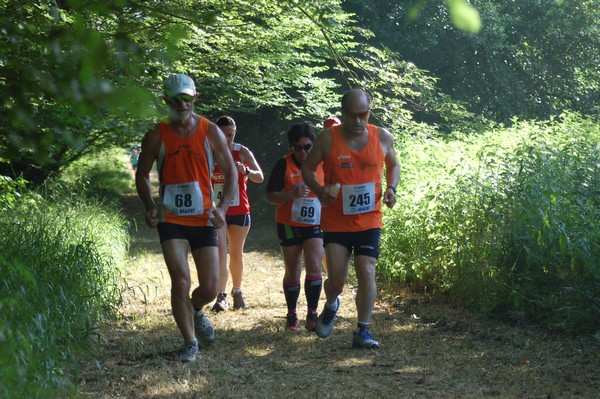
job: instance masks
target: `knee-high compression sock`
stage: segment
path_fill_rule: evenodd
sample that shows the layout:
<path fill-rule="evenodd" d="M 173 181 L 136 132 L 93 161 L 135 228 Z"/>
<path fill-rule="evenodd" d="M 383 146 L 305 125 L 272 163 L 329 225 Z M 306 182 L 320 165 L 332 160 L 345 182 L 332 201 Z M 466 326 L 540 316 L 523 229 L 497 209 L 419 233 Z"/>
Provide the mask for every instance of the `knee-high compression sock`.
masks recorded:
<path fill-rule="evenodd" d="M 300 282 L 296 281 L 292 282 L 284 281 L 283 283 L 283 287 L 286 303 L 288 309 L 288 313 L 296 313 L 297 303 L 299 297 L 300 289 Z"/>
<path fill-rule="evenodd" d="M 318 305 L 322 288 L 322 277 L 320 274 L 313 276 L 306 276 L 304 283 L 304 288 L 307 302 L 308 312 L 316 312 Z"/>

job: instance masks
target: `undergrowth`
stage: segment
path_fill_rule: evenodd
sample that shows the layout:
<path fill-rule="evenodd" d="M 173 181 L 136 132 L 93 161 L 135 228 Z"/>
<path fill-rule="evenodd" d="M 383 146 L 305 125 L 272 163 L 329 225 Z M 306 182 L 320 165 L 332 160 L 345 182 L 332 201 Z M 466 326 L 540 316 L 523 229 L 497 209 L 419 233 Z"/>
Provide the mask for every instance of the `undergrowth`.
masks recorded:
<path fill-rule="evenodd" d="M 81 185 L 53 181 L 41 190 L 25 189 L 26 182 L 3 178 L 0 193 L 0 206 L 3 216 L 0 220 L 0 272 L 3 277 L 0 286 L 0 398 L 25 397 L 29 398 L 70 397 L 76 396 L 77 370 L 77 356 L 88 349 L 103 320 L 113 315 L 121 300 L 120 282 L 120 267 L 125 263 L 129 242 L 126 221 L 112 205 L 100 200 L 89 190 L 82 190 Z M 83 181 L 87 177 L 81 176 L 78 181 Z"/>
<path fill-rule="evenodd" d="M 403 171 L 397 208 L 386 213 L 379 272 L 389 280 L 402 282 L 420 291 L 447 294 L 485 313 L 529 320 L 559 329 L 592 333 L 600 330 L 600 130 L 597 122 L 565 113 L 560 119 L 546 122 L 515 122 L 511 128 L 498 128 L 477 136 L 455 136 L 442 139 L 418 138 L 407 141 L 401 153 Z"/>

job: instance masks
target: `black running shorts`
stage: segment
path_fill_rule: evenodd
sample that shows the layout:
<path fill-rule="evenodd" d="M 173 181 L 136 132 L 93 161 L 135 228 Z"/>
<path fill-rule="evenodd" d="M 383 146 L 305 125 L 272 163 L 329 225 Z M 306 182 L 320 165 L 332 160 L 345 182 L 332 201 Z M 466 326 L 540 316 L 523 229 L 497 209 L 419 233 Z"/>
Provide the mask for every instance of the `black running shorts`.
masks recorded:
<path fill-rule="evenodd" d="M 191 250 L 207 247 L 217 247 L 217 234 L 215 228 L 212 226 L 187 226 L 164 222 L 160 222 L 157 227 L 161 243 L 171 239 L 183 239 L 189 242 Z"/>
<path fill-rule="evenodd" d="M 355 256 L 363 255 L 372 257 L 378 259 L 380 248 L 380 243 L 381 229 L 377 228 L 356 232 L 324 232 L 323 238 L 325 247 L 329 243 L 333 243 L 341 245 L 347 248 L 351 254 L 353 250 Z"/>

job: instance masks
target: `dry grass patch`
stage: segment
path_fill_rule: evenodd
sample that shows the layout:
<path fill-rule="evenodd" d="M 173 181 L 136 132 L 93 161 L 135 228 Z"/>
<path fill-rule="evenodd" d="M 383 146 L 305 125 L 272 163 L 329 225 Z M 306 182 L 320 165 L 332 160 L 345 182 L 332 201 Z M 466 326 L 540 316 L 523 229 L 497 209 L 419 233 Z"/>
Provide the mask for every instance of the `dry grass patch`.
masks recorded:
<path fill-rule="evenodd" d="M 513 326 L 481 319 L 462 309 L 409 298 L 394 291 L 385 291 L 373 315 L 373 334 L 383 343 L 379 351 L 351 350 L 351 339 L 356 320 L 353 290 L 349 285 L 340 299 L 342 304 L 334 332 L 328 339 L 320 339 L 304 329 L 296 333 L 285 331 L 285 304 L 282 288 L 283 264 L 276 252 L 275 232 L 266 225 L 250 231 L 249 240 L 273 237 L 266 250 L 247 252 L 243 289 L 248 309 L 215 314 L 208 312 L 217 332 L 216 343 L 201 348 L 201 358 L 194 364 L 181 364 L 175 359 L 182 342 L 170 312 L 169 279 L 159 249 L 156 232 L 148 229 L 138 220 L 140 238 L 131 251 L 135 255 L 127 269 L 127 290 L 120 320 L 108 325 L 98 346 L 96 359 L 82 362 L 80 392 L 81 398 L 277 398 L 281 397 L 322 398 L 597 398 L 600 391 L 600 362 L 598 341 L 592 337 L 566 337 L 528 326 Z M 302 293 L 299 308 L 303 311 L 306 305 Z"/>

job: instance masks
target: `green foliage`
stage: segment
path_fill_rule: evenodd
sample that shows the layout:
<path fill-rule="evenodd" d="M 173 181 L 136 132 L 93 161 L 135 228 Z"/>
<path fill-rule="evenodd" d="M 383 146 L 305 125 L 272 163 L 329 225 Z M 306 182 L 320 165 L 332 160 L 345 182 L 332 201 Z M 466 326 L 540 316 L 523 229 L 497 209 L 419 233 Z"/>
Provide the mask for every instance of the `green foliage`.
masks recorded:
<path fill-rule="evenodd" d="M 120 302 L 119 267 L 124 263 L 128 247 L 127 227 L 122 217 L 100 203 L 67 191 L 66 186 L 60 186 L 61 192 L 53 192 L 51 202 L 35 192 L 19 191 L 18 201 L 6 201 L 6 190 L 0 193 L 1 202 L 10 204 L 10 212 L 5 212 L 0 220 L 0 272 L 3 277 L 0 287 L 0 364 L 0 397 L 74 397 L 78 354 L 89 345 L 102 320 L 113 313 Z"/>
<path fill-rule="evenodd" d="M 327 46 L 315 25 L 298 9 L 305 2 L 285 3 L 270 1 L 215 1 L 205 1 L 200 8 L 196 1 L 137 2 L 133 1 L 49 2 L 28 3 L 3 2 L 0 8 L 4 30 L 0 33 L 5 44 L 0 55 L 5 62 L 0 70 L 0 86 L 6 94 L 0 125 L 6 130 L 0 137 L 0 174 L 17 176 L 23 173 L 28 180 L 39 182 L 87 153 L 111 144 L 125 146 L 139 137 L 162 112 L 159 97 L 162 78 L 173 71 L 189 73 L 196 78 L 202 102 L 197 105 L 200 112 L 215 113 L 242 111 L 251 112 L 261 106 L 299 108 L 310 107 L 300 93 L 320 92 L 322 87 L 333 87 L 330 79 L 317 76 L 324 68 Z M 335 0 L 325 8 L 309 3 L 312 14 L 318 7 L 322 25 L 331 25 L 344 38 L 339 21 L 346 18 Z M 321 113 L 330 105 L 319 100 Z"/>
<path fill-rule="evenodd" d="M 90 154 L 83 157 L 74 162 L 62 171 L 59 178 L 48 182 L 46 186 L 52 187 L 51 191 L 55 192 L 59 190 L 57 186 L 66 184 L 68 190 L 93 199 L 99 199 L 106 203 L 110 203 L 116 207 L 119 205 L 111 203 L 118 200 L 123 193 L 134 189 L 134 180 L 132 174 L 123 166 L 127 164 L 128 155 L 124 150 L 114 147 L 109 147 L 96 154 Z"/>
<path fill-rule="evenodd" d="M 600 177 L 600 131 L 597 122 L 566 113 L 558 120 L 541 123 L 514 121 L 514 127 L 494 129 L 481 136 L 466 138 L 458 136 L 444 140 L 424 138 L 407 141 L 403 150 L 403 181 L 398 209 L 387 214 L 382 249 L 382 271 L 388 278 L 403 281 L 423 290 L 445 292 L 486 312 L 523 316 L 559 328 L 594 332 L 600 328 Z"/>
<path fill-rule="evenodd" d="M 358 26 L 342 8 L 340 0 L 319 1 L 309 0 L 281 1 L 183 0 L 153 1 L 85 1 L 15 3 L 9 0 L 0 4 L 0 19 L 6 28 L 0 34 L 5 44 L 1 50 L 0 87 L 6 95 L 0 118 L 0 174 L 13 177 L 23 176 L 30 182 L 39 184 L 85 155 L 113 145 L 125 148 L 137 140 L 165 110 L 160 97 L 162 77 L 173 72 L 185 72 L 195 77 L 200 97 L 196 110 L 210 117 L 224 114 L 272 115 L 260 128 L 261 132 L 281 119 L 309 120 L 317 124 L 339 108 L 340 88 L 364 83 L 367 73 L 371 82 L 385 81 L 385 94 L 379 94 L 380 99 L 409 85 L 411 93 L 400 99 L 389 98 L 394 106 L 384 110 L 384 120 L 410 120 L 412 112 L 433 113 L 438 121 L 447 120 L 449 99 L 434 93 L 421 93 L 414 90 L 432 90 L 425 74 L 413 67 L 407 74 L 390 78 L 385 66 L 377 63 L 390 59 L 396 72 L 407 71 L 393 55 L 380 56 L 385 52 L 358 44 L 371 34 Z M 401 104 L 409 104 L 409 111 L 402 110 Z M 364 85 L 377 89 L 381 84 Z"/>
<path fill-rule="evenodd" d="M 441 1 L 417 1 L 418 16 L 413 2 L 392 2 L 385 0 L 348 0 L 343 7 L 356 14 L 357 23 L 376 34 L 371 43 L 382 43 L 404 59 L 413 62 L 417 67 L 430 71 L 438 78 L 440 90 L 455 99 L 467 103 L 469 111 L 507 124 L 514 115 L 524 119 L 546 119 L 551 116 L 557 116 L 566 108 L 586 114 L 596 114 L 600 98 L 600 33 L 597 22 L 600 18 L 600 2 L 592 0 L 539 1 L 521 0 L 506 1 L 474 0 L 470 2 L 481 16 L 482 30 L 476 35 L 457 29 L 452 20 L 452 11 Z"/>
<path fill-rule="evenodd" d="M 372 123 L 379 123 L 389 127 L 403 136 L 417 132 L 430 131 L 441 128 L 457 127 L 467 122 L 475 128 L 474 116 L 466 110 L 463 106 L 442 93 L 436 87 L 437 79 L 417 68 L 411 63 L 402 61 L 392 52 L 387 49 L 381 49 L 360 45 L 356 50 L 362 54 L 349 59 L 348 64 L 353 72 L 348 79 L 352 86 L 362 88 L 373 94 L 373 101 Z M 416 121 L 416 117 L 425 121 Z"/>
<path fill-rule="evenodd" d="M 21 190 L 25 187 L 26 183 L 22 178 L 15 180 L 7 176 L 0 176 L 0 209 L 3 213 L 8 212 L 14 208 L 17 205 L 21 198 Z"/>
<path fill-rule="evenodd" d="M 122 2 L 88 2 L 84 5 L 49 2 L 23 2 L 6 1 L 0 6 L 3 29 L 1 33 L 4 44 L 0 53 L 3 61 L 0 73 L 2 77 L 0 85 L 5 94 L 1 119 L 3 132 L 0 141 L 0 157 L 12 162 L 11 168 L 4 167 L 3 173 L 17 175 L 25 171 L 27 179 L 39 181 L 85 153 L 88 148 L 132 141 L 129 127 L 136 126 L 135 120 L 127 121 L 127 116 L 153 115 L 149 95 L 130 77 L 142 75 L 141 57 L 130 50 L 125 58 L 122 52 L 133 44 L 126 35 L 119 35 L 114 31 L 118 25 L 118 11 L 123 11 Z"/>

